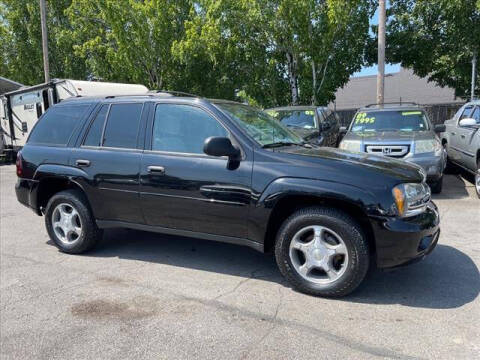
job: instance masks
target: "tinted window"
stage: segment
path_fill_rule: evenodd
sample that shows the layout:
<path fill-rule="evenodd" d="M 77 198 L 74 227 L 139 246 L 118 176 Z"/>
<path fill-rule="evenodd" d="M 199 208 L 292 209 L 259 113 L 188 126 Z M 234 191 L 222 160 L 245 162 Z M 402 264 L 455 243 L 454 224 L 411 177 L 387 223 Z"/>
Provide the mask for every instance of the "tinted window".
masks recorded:
<path fill-rule="evenodd" d="M 89 106 L 88 104 L 83 104 L 81 105 L 62 105 L 53 107 L 39 120 L 29 138 L 29 143 L 33 143 L 59 145 L 66 145 L 78 121 L 85 113 Z"/>
<path fill-rule="evenodd" d="M 103 105 L 100 110 L 97 114 L 89 129 L 87 136 L 85 139 L 84 144 L 86 146 L 101 146 L 101 138 L 104 124 L 105 120 L 108 110 L 109 105 Z"/>
<path fill-rule="evenodd" d="M 104 139 L 103 146 L 107 147 L 130 148 L 136 148 L 137 144 L 137 137 L 143 104 L 113 104 L 111 107 L 104 134 Z"/>
<path fill-rule="evenodd" d="M 212 136 L 227 137 L 228 133 L 215 119 L 199 108 L 187 105 L 161 104 L 156 107 L 153 133 L 152 150 L 173 152 L 203 154 L 203 148 L 205 139 Z"/>
<path fill-rule="evenodd" d="M 477 124 L 480 124 L 480 106 L 477 106 L 471 115 L 471 118 L 475 119 Z"/>
<path fill-rule="evenodd" d="M 277 120 L 283 123 L 285 126 L 295 128 L 303 128 L 308 129 L 315 128 L 315 110 L 269 110 L 266 112 Z"/>
<path fill-rule="evenodd" d="M 361 111 L 355 116 L 351 130 L 353 132 L 364 132 L 387 131 L 425 131 L 429 128 L 427 119 L 425 113 L 422 111 L 414 110 L 398 111 L 393 110 L 389 111 Z"/>
<path fill-rule="evenodd" d="M 461 120 L 465 118 L 468 118 L 473 107 L 472 105 L 465 107 L 465 109 L 462 114 L 459 120 Z"/>

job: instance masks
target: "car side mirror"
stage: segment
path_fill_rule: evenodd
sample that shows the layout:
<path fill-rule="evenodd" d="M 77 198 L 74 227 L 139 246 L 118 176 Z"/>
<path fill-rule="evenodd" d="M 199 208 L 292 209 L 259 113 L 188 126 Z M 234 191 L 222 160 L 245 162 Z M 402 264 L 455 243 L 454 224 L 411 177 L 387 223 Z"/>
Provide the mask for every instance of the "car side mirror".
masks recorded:
<path fill-rule="evenodd" d="M 223 156 L 227 156 L 231 159 L 238 159 L 240 156 L 240 150 L 233 145 L 229 138 L 225 137 L 210 137 L 205 140 L 203 150 L 205 154 L 212 156 L 220 157 Z"/>
<path fill-rule="evenodd" d="M 345 126 L 341 126 L 339 129 L 339 133 L 342 135 L 345 135 L 347 132 L 347 128 Z"/>
<path fill-rule="evenodd" d="M 462 127 L 476 127 L 474 126 L 478 125 L 475 119 L 471 118 L 465 118 L 461 120 L 460 119 L 459 125 Z"/>
<path fill-rule="evenodd" d="M 441 133 L 446 131 L 446 125 L 442 124 L 439 124 L 434 126 L 434 132 L 437 133 Z"/>

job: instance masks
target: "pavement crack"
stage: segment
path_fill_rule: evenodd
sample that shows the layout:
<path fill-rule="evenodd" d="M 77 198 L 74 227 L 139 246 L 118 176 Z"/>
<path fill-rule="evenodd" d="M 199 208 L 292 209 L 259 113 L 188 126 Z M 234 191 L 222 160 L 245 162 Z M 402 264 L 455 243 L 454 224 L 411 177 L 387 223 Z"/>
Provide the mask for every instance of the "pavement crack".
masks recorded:
<path fill-rule="evenodd" d="M 234 293 L 244 284 L 249 281 L 253 279 L 255 279 L 255 274 L 261 270 L 261 268 L 255 270 L 253 270 L 247 278 L 243 279 L 237 283 L 237 285 L 232 289 L 220 294 L 212 299 L 213 300 L 217 300 L 221 298 Z"/>
<path fill-rule="evenodd" d="M 278 319 L 278 315 L 281 305 L 282 307 L 283 299 L 284 295 L 282 290 L 282 286 L 281 284 L 278 288 L 279 296 L 279 300 L 276 307 L 274 315 L 268 320 L 271 324 L 269 328 L 267 330 L 262 336 L 262 337 L 249 346 L 244 354 L 241 358 L 242 359 L 246 359 L 250 358 L 250 353 L 257 347 L 262 344 L 265 339 L 277 328 L 278 324 L 277 319 Z"/>

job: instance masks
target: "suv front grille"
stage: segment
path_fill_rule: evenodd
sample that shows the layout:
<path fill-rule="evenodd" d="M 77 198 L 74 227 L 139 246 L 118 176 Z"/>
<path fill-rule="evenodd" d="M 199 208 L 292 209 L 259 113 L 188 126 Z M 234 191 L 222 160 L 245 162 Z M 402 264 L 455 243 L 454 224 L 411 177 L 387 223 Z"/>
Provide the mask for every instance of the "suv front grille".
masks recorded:
<path fill-rule="evenodd" d="M 403 157 L 409 153 L 409 145 L 367 145 L 366 148 L 366 152 L 372 154 L 380 155 L 398 158 L 402 158 Z"/>

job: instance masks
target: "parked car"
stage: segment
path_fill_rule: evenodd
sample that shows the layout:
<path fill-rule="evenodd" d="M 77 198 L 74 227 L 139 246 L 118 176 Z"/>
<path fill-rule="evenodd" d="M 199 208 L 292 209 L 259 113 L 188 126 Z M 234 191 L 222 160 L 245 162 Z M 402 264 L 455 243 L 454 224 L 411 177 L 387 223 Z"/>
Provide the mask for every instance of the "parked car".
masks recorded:
<path fill-rule="evenodd" d="M 381 107 L 377 105 L 369 105 L 359 110 L 355 115 L 348 129 L 342 127 L 341 132 L 346 134 L 338 147 L 344 149 L 386 156 L 400 159 L 417 164 L 423 167 L 427 174 L 427 182 L 430 186 L 433 193 L 441 193 L 443 181 L 443 174 L 446 164 L 446 153 L 442 147 L 438 134 L 446 129 L 444 125 L 433 126 L 423 108 L 413 103 L 405 104 L 385 104 Z"/>
<path fill-rule="evenodd" d="M 51 239 L 62 252 L 77 254 L 89 250 L 101 239 L 103 229 L 120 227 L 187 236 L 249 246 L 263 252 L 273 250 L 281 272 L 296 289 L 313 295 L 340 296 L 350 293 L 361 283 L 371 263 L 386 269 L 421 259 L 432 251 L 439 237 L 439 214 L 430 196 L 424 171 L 417 165 L 373 155 L 367 155 L 307 144 L 297 135 L 262 111 L 235 102 L 178 96 L 168 92 L 144 96 L 121 96 L 69 99 L 49 109 L 37 123 L 17 159 L 17 175 L 16 194 L 19 201 L 45 217 L 46 228 Z"/>
<path fill-rule="evenodd" d="M 287 107 L 279 107 L 264 110 L 269 114 L 302 137 L 306 142 L 312 142 L 317 145 L 323 146 L 338 147 L 339 135 L 340 123 L 338 115 L 333 111 L 326 107 L 304 106 L 289 106 Z"/>
<path fill-rule="evenodd" d="M 478 196 L 480 199 L 480 106 L 480 99 L 466 104 L 456 113 L 453 118 L 445 122 L 446 127 L 445 132 L 441 134 L 441 140 L 443 145 L 447 152 L 448 158 L 448 162 L 458 166 L 474 174 L 475 178 L 475 188 Z"/>

